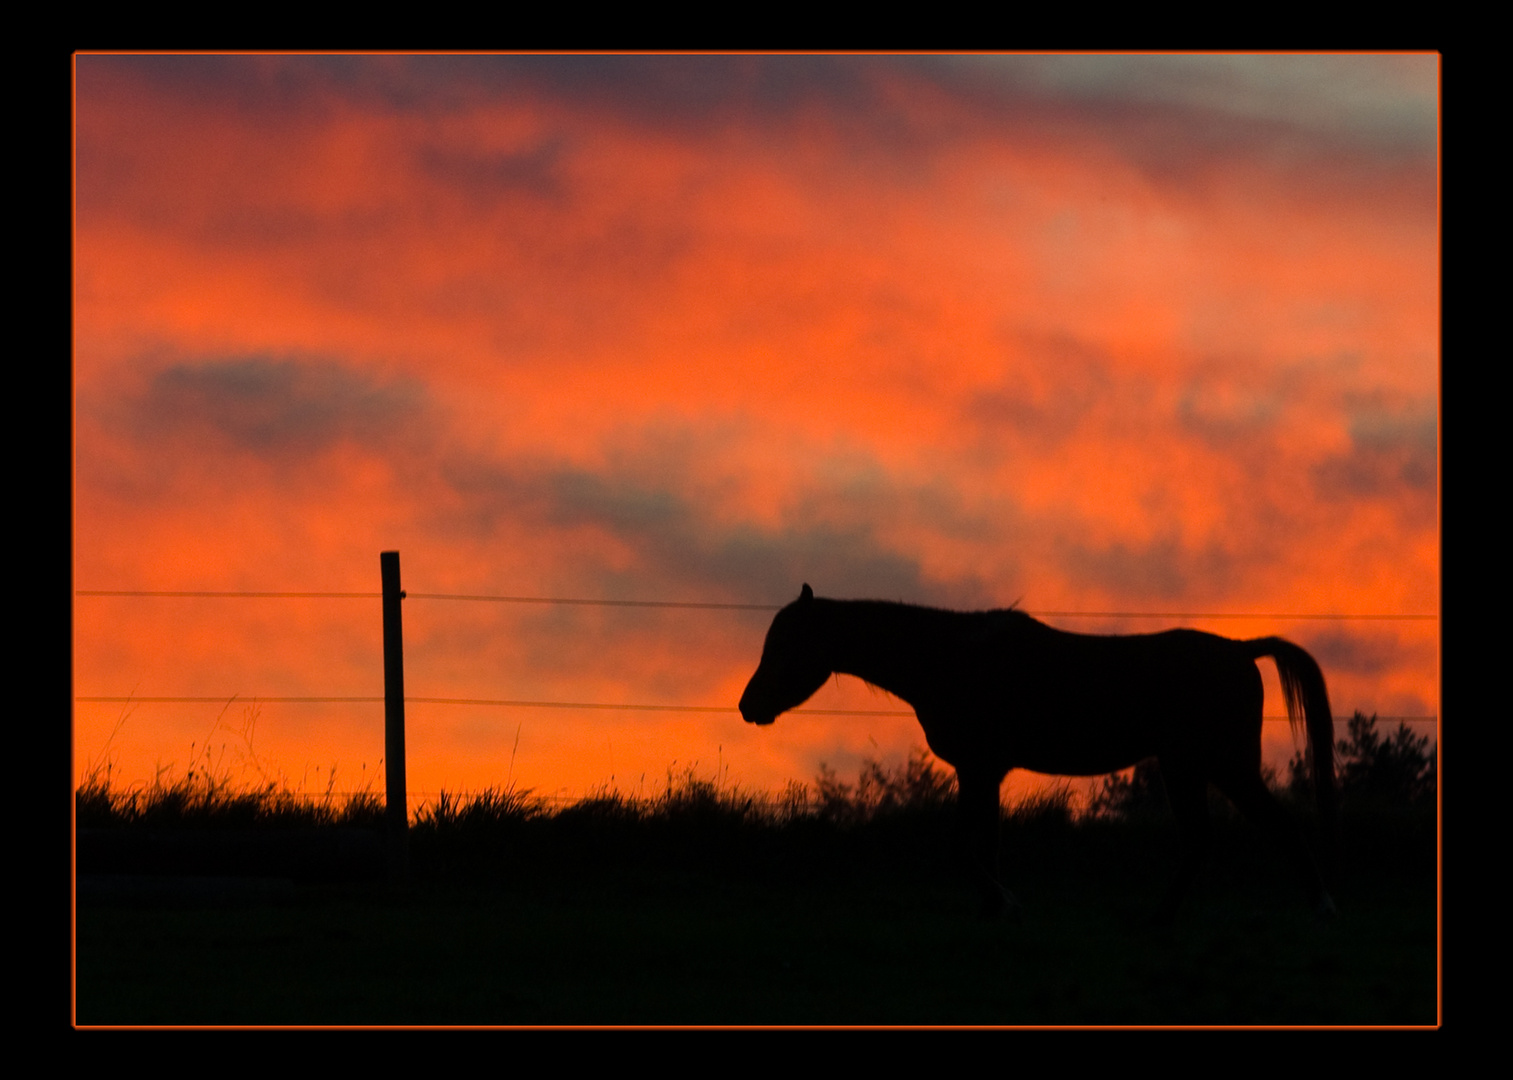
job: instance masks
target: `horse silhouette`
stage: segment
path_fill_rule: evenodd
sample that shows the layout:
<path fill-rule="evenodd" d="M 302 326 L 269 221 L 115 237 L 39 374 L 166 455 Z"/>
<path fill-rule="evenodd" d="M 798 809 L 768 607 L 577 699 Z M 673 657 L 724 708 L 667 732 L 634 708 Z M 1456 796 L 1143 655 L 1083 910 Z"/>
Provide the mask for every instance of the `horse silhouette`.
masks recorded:
<path fill-rule="evenodd" d="M 1186 849 L 1157 917 L 1169 920 L 1204 861 L 1208 844 L 1207 784 L 1211 782 L 1285 851 L 1320 916 L 1336 910 L 1298 827 L 1267 788 L 1260 771 L 1263 685 L 1255 660 L 1269 656 L 1277 665 L 1289 716 L 1296 730 L 1305 717 L 1318 809 L 1327 843 L 1334 816 L 1333 724 L 1324 679 L 1317 662 L 1303 648 L 1275 636 L 1240 641 L 1186 628 L 1136 635 L 1088 635 L 1054 629 L 1015 609 L 960 612 L 883 601 L 818 599 L 806 583 L 799 598 L 779 611 L 768 632 L 761 659 L 739 702 L 744 720 L 764 726 L 810 698 L 834 673 L 851 674 L 911 704 L 932 752 L 956 769 L 961 820 L 990 915 L 1018 911 L 1018 902 L 998 881 L 999 788 L 1013 767 L 1054 775 L 1089 776 L 1112 772 L 1156 757 Z"/>

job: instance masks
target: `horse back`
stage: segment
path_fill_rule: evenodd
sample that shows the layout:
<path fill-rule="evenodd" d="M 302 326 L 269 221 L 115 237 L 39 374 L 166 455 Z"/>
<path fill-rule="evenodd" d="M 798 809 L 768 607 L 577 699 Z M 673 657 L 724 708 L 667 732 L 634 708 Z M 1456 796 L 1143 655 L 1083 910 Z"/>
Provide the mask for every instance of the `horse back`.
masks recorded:
<path fill-rule="evenodd" d="M 1123 768 L 1177 746 L 1202 753 L 1225 750 L 1234 744 L 1237 726 L 1259 728 L 1263 692 L 1259 671 L 1242 643 L 1201 631 L 1182 629 L 1140 635 L 1091 635 L 1071 633 L 1038 624 L 990 626 L 957 644 L 952 684 L 943 688 L 938 705 L 919 714 L 935 753 L 949 761 L 953 758 L 934 745 L 938 741 L 965 758 L 1062 775 L 1095 775 Z"/>

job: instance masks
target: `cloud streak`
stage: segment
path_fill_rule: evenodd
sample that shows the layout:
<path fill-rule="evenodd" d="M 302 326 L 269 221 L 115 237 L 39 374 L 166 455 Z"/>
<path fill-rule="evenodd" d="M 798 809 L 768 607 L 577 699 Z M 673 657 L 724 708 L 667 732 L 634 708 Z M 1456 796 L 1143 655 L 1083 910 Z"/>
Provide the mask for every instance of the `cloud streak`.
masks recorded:
<path fill-rule="evenodd" d="M 423 389 L 413 382 L 384 386 L 364 373 L 331 361 L 241 357 L 170 366 L 154 375 L 145 396 L 134 404 L 131 416 L 136 438 L 148 441 L 161 437 L 218 438 L 231 450 L 265 456 L 307 456 L 344 441 L 381 445 L 392 438 L 396 430 L 419 421 L 423 408 Z"/>

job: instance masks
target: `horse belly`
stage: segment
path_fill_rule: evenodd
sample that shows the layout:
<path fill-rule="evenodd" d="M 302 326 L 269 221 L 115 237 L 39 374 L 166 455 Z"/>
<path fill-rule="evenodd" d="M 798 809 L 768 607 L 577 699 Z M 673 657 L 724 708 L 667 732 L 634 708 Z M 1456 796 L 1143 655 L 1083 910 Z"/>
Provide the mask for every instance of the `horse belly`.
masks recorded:
<path fill-rule="evenodd" d="M 1063 702 L 1058 708 L 1042 702 L 1029 702 L 1008 709 L 964 708 L 950 710 L 945 716 L 923 713 L 919 718 L 932 753 L 954 766 L 979 767 L 1001 773 L 1016 767 L 1054 775 L 1079 776 L 1101 775 L 1133 765 L 1157 752 L 1158 740 L 1148 725 L 1133 722 L 1127 709 L 1101 708 L 1096 710 L 1068 709 Z"/>
<path fill-rule="evenodd" d="M 1008 703 L 1000 728 L 1015 766 L 1049 774 L 1085 776 L 1098 775 L 1125 768 L 1155 753 L 1156 739 L 1148 721 L 1131 698 L 1129 672 L 1105 665 L 1090 665 L 1075 677 L 1042 682 L 1026 677 Z"/>
<path fill-rule="evenodd" d="M 1141 725 L 1129 723 L 1129 716 L 1096 716 L 1072 713 L 1045 722 L 1034 731 L 1025 731 L 1015 740 L 1012 755 L 1015 766 L 1053 775 L 1082 776 L 1101 775 L 1129 767 L 1156 753 L 1157 741 L 1153 733 Z"/>

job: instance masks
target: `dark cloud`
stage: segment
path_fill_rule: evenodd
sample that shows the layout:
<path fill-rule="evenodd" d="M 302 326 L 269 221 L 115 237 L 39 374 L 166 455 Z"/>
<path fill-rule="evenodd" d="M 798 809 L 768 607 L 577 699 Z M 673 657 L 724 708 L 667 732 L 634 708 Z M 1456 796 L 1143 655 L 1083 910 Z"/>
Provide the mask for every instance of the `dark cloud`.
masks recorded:
<path fill-rule="evenodd" d="M 822 103 L 850 111 L 876 107 L 878 97 L 870 75 L 879 69 L 868 58 L 813 56 L 616 56 L 594 57 L 539 56 L 535 57 L 490 58 L 469 71 L 481 83 L 497 84 L 499 79 L 528 83 L 543 96 L 609 108 L 657 126 L 726 123 L 733 117 L 789 116 L 806 104 Z"/>
<path fill-rule="evenodd" d="M 410 62 L 407 58 L 350 56 L 180 55 L 95 55 L 76 58 L 76 85 L 80 102 L 114 93 L 124 84 L 135 83 L 171 97 L 229 111 L 252 123 L 286 124 L 294 117 L 325 117 L 339 104 L 380 104 L 395 108 L 446 105 L 437 95 L 446 82 L 426 83 L 406 75 Z"/>
<path fill-rule="evenodd" d="M 1313 467 L 1313 477 L 1317 490 L 1325 499 L 1368 498 L 1408 499 L 1419 503 L 1437 493 L 1438 423 L 1436 415 L 1429 410 L 1395 411 L 1373 408 L 1356 410 L 1350 426 L 1351 451 L 1328 459 Z"/>
<path fill-rule="evenodd" d="M 244 452 L 271 459 L 290 457 L 306 458 L 347 440 L 381 448 L 418 424 L 427 407 L 424 391 L 415 383 L 381 381 L 357 369 L 333 362 L 250 356 L 175 364 L 156 373 L 140 396 L 109 409 L 144 443 L 190 440 L 212 450 Z"/>
<path fill-rule="evenodd" d="M 979 539 L 994 527 L 981 513 L 970 513 L 948 487 L 902 485 L 870 461 L 841 461 L 794 498 L 785 522 L 769 527 L 720 516 L 698 467 L 713 435 L 655 433 L 618 448 L 601 471 L 545 460 L 501 460 L 473 450 L 447 434 L 443 414 L 416 383 L 385 380 L 337 362 L 252 356 L 172 364 L 157 372 L 139 394 L 85 407 L 135 444 L 138 474 L 155 476 L 154 491 L 137 490 L 137 498 L 167 498 L 166 485 L 188 465 L 236 481 L 248 461 L 289 482 L 327 483 L 312 467 L 326 451 L 354 444 L 371 457 L 388 461 L 420 500 L 417 511 L 424 530 L 450 540 L 489 540 L 503 531 L 524 527 L 555 537 L 591 532 L 612 538 L 631 558 L 619 570 L 592 556 L 566 570 L 605 597 L 663 595 L 780 602 L 806 580 L 828 595 L 881 597 L 956 606 L 982 606 L 992 593 L 979 580 L 938 581 L 927 575 L 919 554 L 884 537 L 875 522 L 921 522 L 940 534 Z M 86 482 L 102 482 L 85 468 Z"/>
<path fill-rule="evenodd" d="M 1392 629 L 1348 625 L 1296 634 L 1297 639 L 1312 652 L 1329 678 L 1345 675 L 1355 676 L 1368 682 L 1396 673 L 1417 670 L 1434 670 L 1437 665 L 1435 636 L 1426 634 L 1401 635 Z M 1413 713 L 1433 712 L 1433 708 L 1420 705 L 1409 709 Z"/>
<path fill-rule="evenodd" d="M 550 137 L 526 147 L 499 151 L 492 151 L 471 147 L 424 146 L 417 151 L 418 165 L 425 174 L 452 189 L 469 195 L 474 203 L 489 204 L 505 195 L 524 195 L 547 201 L 559 201 L 567 194 L 561 169 L 565 140 L 559 137 Z"/>
<path fill-rule="evenodd" d="M 929 578 L 918 556 L 881 538 L 872 522 L 892 520 L 910 504 L 938 515 L 943 503 L 938 493 L 898 491 L 844 492 L 844 485 L 828 486 L 798 503 L 787 522 L 773 528 L 719 519 L 684 475 L 664 474 L 659 481 L 627 469 L 602 473 L 559 467 L 528 468 L 457 462 L 447 469 L 447 482 L 468 508 L 462 527 L 480 537 L 492 536 L 506 520 L 532 522 L 559 531 L 592 530 L 611 535 L 633 554 L 633 565 L 623 571 L 597 566 L 583 568 L 609 596 L 644 596 L 652 586 L 680 595 L 780 602 L 807 580 L 825 595 L 900 599 L 956 606 L 979 606 L 991 593 L 976 579 L 944 582 Z M 821 503 L 826 513 L 812 512 Z"/>
<path fill-rule="evenodd" d="M 1213 583 L 1222 581 L 1234 574 L 1234 556 L 1213 544 L 1198 549 L 1190 548 L 1173 536 L 1163 536 L 1142 544 L 1118 542 L 1097 546 L 1070 539 L 1057 546 L 1056 557 L 1069 578 L 1084 587 L 1111 593 L 1157 600 L 1179 600 L 1195 592 L 1211 594 Z"/>
<path fill-rule="evenodd" d="M 170 93 L 232 109 L 247 117 L 286 121 L 293 115 L 324 115 L 336 102 L 408 112 L 443 113 L 495 102 L 552 101 L 598 110 L 661 128 L 727 123 L 733 115 L 759 116 L 790 115 L 807 102 L 865 110 L 878 104 L 870 75 L 891 66 L 884 58 L 807 56 L 502 55 L 500 56 L 92 56 L 79 59 L 80 96 L 127 77 Z"/>
<path fill-rule="evenodd" d="M 964 95 L 970 92 L 1003 101 L 1038 98 L 1088 102 L 1130 101 L 1212 108 L 1232 115 L 1280 118 L 1319 129 L 1351 125 L 1385 140 L 1432 140 L 1436 122 L 1437 58 L 1431 55 L 1404 56 L 998 55 L 994 56 L 740 55 L 136 55 L 81 55 L 77 68 L 81 90 L 92 89 L 97 80 L 125 73 L 202 98 L 266 110 L 303 105 L 324 94 L 418 108 L 436 102 L 452 104 L 485 89 L 497 97 L 517 96 L 529 87 L 546 89 L 556 98 L 619 102 L 646 114 L 693 113 L 745 103 L 775 112 L 818 99 L 875 104 L 878 72 L 909 73 Z"/>
<path fill-rule="evenodd" d="M 1406 177 L 1432 213 L 1438 133 L 1437 63 L 1434 56 L 665 56 L 89 56 L 78 61 L 80 103 L 128 78 L 185 100 L 209 103 L 263 125 L 322 119 L 342 106 L 437 115 L 498 104 L 553 103 L 613 119 L 630 127 L 699 137 L 735 126 L 784 128 L 826 116 L 846 153 L 881 152 L 894 159 L 899 176 L 911 175 L 921 155 L 967 138 L 1034 143 L 1093 134 L 1155 177 L 1189 183 L 1213 161 L 1239 158 L 1268 173 L 1326 160 L 1344 162 L 1360 183 L 1363 169 L 1387 168 L 1381 182 L 1399 186 Z"/>

